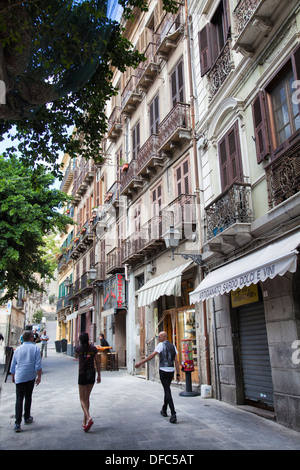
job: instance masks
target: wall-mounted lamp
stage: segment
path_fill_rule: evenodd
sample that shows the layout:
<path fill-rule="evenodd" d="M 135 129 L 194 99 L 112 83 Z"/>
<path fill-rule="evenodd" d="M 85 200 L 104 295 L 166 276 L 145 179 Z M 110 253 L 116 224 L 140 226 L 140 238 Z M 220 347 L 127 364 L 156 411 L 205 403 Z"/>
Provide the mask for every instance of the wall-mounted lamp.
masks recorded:
<path fill-rule="evenodd" d="M 172 260 L 174 260 L 174 255 L 179 255 L 183 257 L 185 259 L 191 259 L 199 266 L 203 266 L 203 262 L 202 257 L 201 255 L 188 254 L 184 253 L 175 253 L 174 250 L 179 246 L 179 242 L 181 238 L 181 235 L 179 231 L 172 226 L 170 226 L 163 236 L 165 242 L 166 248 L 171 248 L 172 252 Z"/>
<path fill-rule="evenodd" d="M 94 287 L 100 287 L 104 284 L 102 283 L 104 282 L 96 280 L 97 276 L 97 269 L 92 267 L 91 267 L 89 271 L 87 271 L 87 279 L 92 283 Z"/>

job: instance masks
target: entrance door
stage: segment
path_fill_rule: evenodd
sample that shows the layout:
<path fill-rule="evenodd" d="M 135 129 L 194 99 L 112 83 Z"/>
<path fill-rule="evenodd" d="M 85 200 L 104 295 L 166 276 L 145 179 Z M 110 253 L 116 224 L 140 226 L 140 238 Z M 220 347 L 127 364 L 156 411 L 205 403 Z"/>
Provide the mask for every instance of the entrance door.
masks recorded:
<path fill-rule="evenodd" d="M 245 402 L 253 405 L 267 407 L 273 407 L 273 388 L 268 344 L 264 310 L 263 303 L 259 302 L 254 305 L 246 305 L 239 307 L 238 312 L 240 340 L 241 360 L 242 364 L 244 388 Z"/>

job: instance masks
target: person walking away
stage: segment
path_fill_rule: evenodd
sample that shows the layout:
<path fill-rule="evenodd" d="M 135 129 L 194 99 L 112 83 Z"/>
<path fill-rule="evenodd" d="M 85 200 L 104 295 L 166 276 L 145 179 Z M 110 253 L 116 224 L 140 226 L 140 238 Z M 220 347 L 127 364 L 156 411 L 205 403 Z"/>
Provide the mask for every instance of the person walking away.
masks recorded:
<path fill-rule="evenodd" d="M 23 334 L 23 344 L 17 348 L 13 356 L 10 371 L 12 376 L 12 380 L 16 385 L 15 423 L 14 428 L 15 432 L 21 432 L 21 426 L 23 407 L 23 402 L 25 397 L 24 416 L 24 420 L 25 424 L 30 424 L 34 421 L 30 414 L 34 384 L 38 385 L 41 381 L 42 371 L 42 366 L 39 348 L 33 343 L 34 339 L 32 331 L 25 331 Z"/>
<path fill-rule="evenodd" d="M 100 343 L 100 344 L 102 347 L 109 346 L 109 344 L 105 338 L 103 333 L 100 333 L 99 337 Z"/>
<path fill-rule="evenodd" d="M 167 333 L 164 331 L 159 333 L 158 340 L 159 338 L 159 343 L 156 347 L 153 353 L 135 365 L 137 369 L 143 364 L 153 359 L 159 353 L 159 370 L 160 378 L 164 391 L 164 403 L 161 412 L 160 412 L 162 416 L 167 417 L 167 408 L 169 404 L 171 413 L 170 422 L 176 424 L 177 418 L 170 387 L 174 374 L 175 367 L 177 372 L 176 376 L 178 384 L 180 376 L 179 369 L 179 363 L 177 357 L 178 352 L 176 346 L 171 343 L 167 340 Z"/>
<path fill-rule="evenodd" d="M 45 351 L 45 359 L 47 356 L 47 343 L 49 340 L 49 338 L 46 333 L 46 330 L 44 330 L 41 335 L 40 337 L 41 343 L 41 359 L 43 356 L 43 351 Z"/>
<path fill-rule="evenodd" d="M 88 333 L 81 333 L 79 337 L 80 346 L 75 347 L 75 358 L 79 358 L 79 364 L 78 379 L 80 403 L 84 414 L 83 424 L 82 425 L 85 432 L 87 433 L 93 424 L 93 421 L 89 413 L 90 403 L 90 395 L 94 385 L 96 376 L 95 365 L 96 363 L 97 375 L 97 383 L 101 383 L 101 368 L 100 357 L 97 348 L 89 343 L 89 337 Z"/>

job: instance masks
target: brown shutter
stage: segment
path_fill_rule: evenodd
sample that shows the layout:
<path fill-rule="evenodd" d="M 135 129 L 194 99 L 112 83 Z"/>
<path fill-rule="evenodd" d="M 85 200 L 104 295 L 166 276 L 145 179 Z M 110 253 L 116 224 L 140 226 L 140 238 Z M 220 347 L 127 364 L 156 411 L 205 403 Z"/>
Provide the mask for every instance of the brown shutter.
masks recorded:
<path fill-rule="evenodd" d="M 212 64 L 211 62 L 210 39 L 210 24 L 207 24 L 198 34 L 199 45 L 200 51 L 201 76 L 204 76 L 210 69 Z"/>
<path fill-rule="evenodd" d="M 219 158 L 220 166 L 221 178 L 221 182 L 222 190 L 224 191 L 229 185 L 229 174 L 227 154 L 226 137 L 227 136 L 223 137 L 219 143 Z"/>
<path fill-rule="evenodd" d="M 227 190 L 231 184 L 235 182 L 242 181 L 242 165 L 241 160 L 239 140 L 238 123 L 236 122 L 232 128 L 228 132 L 220 141 L 218 146 L 219 150 L 219 162 L 220 166 L 221 178 L 222 191 Z"/>
<path fill-rule="evenodd" d="M 177 167 L 175 171 L 176 183 L 176 195 L 177 197 L 183 194 L 190 194 L 190 177 L 189 164 L 189 160 L 187 159 Z"/>
<path fill-rule="evenodd" d="M 259 92 L 252 105 L 253 118 L 254 122 L 255 142 L 256 146 L 257 162 L 261 163 L 265 157 L 269 154 L 270 150 L 270 146 L 267 126 L 264 96 L 262 92 Z"/>

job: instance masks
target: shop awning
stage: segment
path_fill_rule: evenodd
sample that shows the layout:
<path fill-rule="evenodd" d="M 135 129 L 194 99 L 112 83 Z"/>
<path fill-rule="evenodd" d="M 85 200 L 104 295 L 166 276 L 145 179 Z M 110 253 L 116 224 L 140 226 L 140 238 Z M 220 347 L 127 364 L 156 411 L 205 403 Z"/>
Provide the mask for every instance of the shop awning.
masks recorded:
<path fill-rule="evenodd" d="M 184 271 L 191 265 L 193 261 L 189 261 L 189 262 L 174 269 L 152 279 L 146 283 L 143 287 L 138 290 L 138 307 L 149 305 L 160 297 L 164 295 L 168 295 L 181 296 L 181 276 Z"/>
<path fill-rule="evenodd" d="M 190 305 L 198 302 L 242 288 L 265 280 L 269 278 L 273 279 L 277 275 L 283 276 L 287 271 L 295 272 L 297 268 L 297 248 L 300 243 L 300 233 L 299 231 L 281 239 L 227 264 L 209 273 L 194 291 L 190 293 Z"/>
<path fill-rule="evenodd" d="M 67 314 L 66 321 L 64 322 L 70 321 L 77 318 L 78 314 L 78 311 L 76 311 L 72 313 L 68 315 Z"/>

